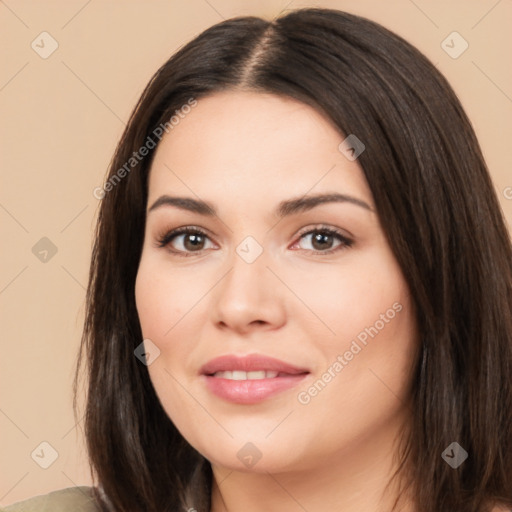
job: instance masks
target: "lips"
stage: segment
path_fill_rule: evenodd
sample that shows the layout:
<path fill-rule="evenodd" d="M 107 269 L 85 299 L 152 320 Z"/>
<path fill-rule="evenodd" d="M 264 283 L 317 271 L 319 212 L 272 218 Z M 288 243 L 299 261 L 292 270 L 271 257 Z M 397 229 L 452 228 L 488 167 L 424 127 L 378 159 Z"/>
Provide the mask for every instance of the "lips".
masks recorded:
<path fill-rule="evenodd" d="M 268 372 L 277 372 L 284 375 L 296 375 L 304 373 L 310 373 L 307 369 L 294 366 L 283 361 L 267 356 L 256 354 L 252 354 L 247 356 L 242 356 L 228 355 L 218 357 L 210 361 L 201 367 L 200 373 L 206 375 L 211 376 L 218 372 L 259 372 L 263 371 Z"/>
<path fill-rule="evenodd" d="M 235 404 L 255 404 L 287 390 L 297 385 L 310 373 L 307 369 L 292 365 L 283 361 L 263 355 L 253 354 L 246 356 L 225 355 L 214 359 L 205 364 L 200 370 L 201 377 L 209 391 L 218 397 Z"/>

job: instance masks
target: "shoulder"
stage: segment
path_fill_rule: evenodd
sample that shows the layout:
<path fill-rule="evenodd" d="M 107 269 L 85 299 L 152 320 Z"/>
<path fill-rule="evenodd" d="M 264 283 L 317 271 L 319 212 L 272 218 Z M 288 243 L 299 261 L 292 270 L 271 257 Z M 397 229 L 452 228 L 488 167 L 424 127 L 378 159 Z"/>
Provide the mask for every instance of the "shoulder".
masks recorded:
<path fill-rule="evenodd" d="M 83 486 L 62 489 L 27 499 L 2 508 L 2 512 L 100 512 L 100 509 L 96 503 L 93 493 L 93 487 Z"/>

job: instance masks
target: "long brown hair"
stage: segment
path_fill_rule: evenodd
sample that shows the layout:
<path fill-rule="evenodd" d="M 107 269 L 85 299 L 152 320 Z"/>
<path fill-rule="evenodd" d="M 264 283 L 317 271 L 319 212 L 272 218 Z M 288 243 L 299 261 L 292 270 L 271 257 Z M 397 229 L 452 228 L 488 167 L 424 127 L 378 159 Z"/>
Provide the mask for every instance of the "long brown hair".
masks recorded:
<path fill-rule="evenodd" d="M 471 124 L 448 82 L 422 54 L 403 39 L 372 21 L 336 10 L 309 8 L 292 11 L 271 21 L 253 17 L 232 18 L 206 30 L 172 56 L 152 77 L 136 106 L 114 154 L 99 211 L 87 293 L 86 319 L 74 383 L 76 413 L 80 371 L 85 365 L 88 385 L 85 418 L 85 432 L 93 479 L 99 483 L 98 500 L 103 510 L 169 512 L 193 507 L 199 512 L 210 511 L 211 466 L 180 434 L 162 408 L 149 379 L 147 368 L 134 356 L 134 349 L 143 341 L 133 293 L 144 237 L 147 181 L 154 150 L 136 162 L 130 160 L 160 125 L 164 126 L 183 105 L 219 91 L 241 89 L 275 94 L 305 102 L 326 115 L 343 134 L 354 134 L 367 146 L 358 159 L 372 192 L 382 226 L 411 291 L 421 337 L 420 358 L 413 377 L 411 431 L 399 450 L 403 471 L 396 475 L 411 484 L 418 512 L 483 512 L 495 501 L 512 506 L 512 248 L 499 203 Z M 466 461 L 455 470 L 441 458 L 442 452 L 455 440 L 470 454 Z"/>

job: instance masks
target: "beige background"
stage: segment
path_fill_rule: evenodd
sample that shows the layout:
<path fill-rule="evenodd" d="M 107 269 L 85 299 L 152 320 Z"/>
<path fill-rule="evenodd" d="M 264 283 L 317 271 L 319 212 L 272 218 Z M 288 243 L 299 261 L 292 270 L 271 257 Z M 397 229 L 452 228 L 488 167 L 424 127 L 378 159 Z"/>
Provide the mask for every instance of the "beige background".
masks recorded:
<path fill-rule="evenodd" d="M 0 506 L 34 495 L 73 485 L 90 484 L 81 428 L 73 419 L 71 386 L 75 358 L 79 343 L 90 252 L 92 227 L 99 201 L 93 197 L 93 189 L 100 185 L 125 121 L 151 75 L 175 50 L 209 26 L 232 16 L 246 14 L 272 17 L 284 9 L 313 5 L 342 9 L 368 17 L 392 29 L 418 47 L 438 66 L 456 90 L 476 129 L 510 227 L 512 223 L 512 183 L 510 142 L 512 134 L 512 69 L 510 63 L 512 8 L 511 0 L 435 1 L 419 0 L 369 1 L 326 1 L 318 2 L 206 0 L 176 1 L 30 1 L 0 0 L 1 44 L 0 91 L 2 186 L 0 193 L 0 218 L 3 243 L 0 283 L 0 303 L 2 319 L 2 356 L 0 364 L 0 431 L 1 435 Z M 467 50 L 455 60 L 446 53 L 440 44 L 455 30 L 470 44 Z M 45 236 L 58 248 L 44 263 L 31 250 Z M 39 52 L 50 49 L 50 40 L 37 37 L 45 30 L 59 43 L 56 51 L 44 60 L 30 46 L 39 44 Z M 41 468 L 30 456 L 35 449 L 34 460 L 47 460 L 51 451 L 39 444 L 46 441 L 58 452 L 58 457 L 48 469 Z"/>

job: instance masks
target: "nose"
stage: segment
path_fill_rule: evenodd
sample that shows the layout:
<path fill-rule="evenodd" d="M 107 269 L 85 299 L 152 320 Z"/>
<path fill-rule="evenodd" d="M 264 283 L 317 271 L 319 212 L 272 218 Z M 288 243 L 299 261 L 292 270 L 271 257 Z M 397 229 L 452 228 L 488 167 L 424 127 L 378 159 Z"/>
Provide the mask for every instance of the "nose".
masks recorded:
<path fill-rule="evenodd" d="M 234 251 L 229 262 L 230 267 L 218 285 L 214 288 L 213 301 L 215 305 L 213 309 L 213 320 L 216 326 L 222 329 L 230 329 L 240 334 L 246 334 L 253 330 L 271 330 L 281 327 L 285 322 L 286 318 L 285 299 L 285 288 L 281 282 L 276 276 L 276 270 L 272 264 L 272 257 L 265 250 L 253 261 L 241 252 Z"/>

